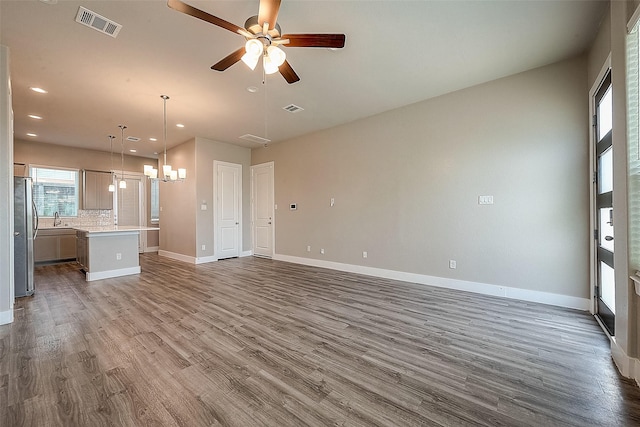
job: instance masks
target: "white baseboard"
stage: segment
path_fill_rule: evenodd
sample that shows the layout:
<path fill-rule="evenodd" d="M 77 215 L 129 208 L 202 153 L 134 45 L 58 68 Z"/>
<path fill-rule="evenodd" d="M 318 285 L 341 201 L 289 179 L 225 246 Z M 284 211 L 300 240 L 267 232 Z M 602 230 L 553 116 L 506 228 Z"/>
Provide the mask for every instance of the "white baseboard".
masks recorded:
<path fill-rule="evenodd" d="M 640 360 L 629 356 L 626 353 L 618 344 L 615 337 L 610 337 L 611 349 L 611 354 L 615 364 L 622 376 L 634 379 L 636 383 L 640 385 Z"/>
<path fill-rule="evenodd" d="M 201 264 L 206 263 L 215 262 L 219 260 L 216 256 L 196 257 L 189 256 L 177 253 L 170 252 L 163 250 L 158 250 L 158 255 L 167 257 L 173 259 L 193 264 Z M 244 251 L 238 256 L 240 257 L 252 256 L 252 251 Z"/>
<path fill-rule="evenodd" d="M 391 270 L 312 259 L 276 254 L 272 259 L 312 266 L 396 280 L 477 293 L 485 295 L 497 296 L 528 301 L 588 311 L 590 306 L 589 299 L 531 290 L 508 287 L 483 283 L 460 280 Z"/>
<path fill-rule="evenodd" d="M 177 253 L 167 251 L 163 250 L 158 250 L 158 255 L 166 257 L 172 259 L 196 265 L 206 263 L 218 261 L 218 258 L 214 256 L 200 257 L 195 257 Z"/>
<path fill-rule="evenodd" d="M 162 256 L 176 260 L 185 262 L 193 264 L 196 264 L 196 258 L 194 257 L 181 254 L 167 251 L 163 250 L 159 250 L 158 253 L 159 256 Z"/>
<path fill-rule="evenodd" d="M 201 257 L 195 258 L 195 264 L 200 264 L 214 262 L 218 261 L 218 258 L 214 256 L 208 256 L 206 257 Z"/>
<path fill-rule="evenodd" d="M 99 272 L 86 272 L 86 281 L 92 281 L 123 276 L 135 274 L 139 274 L 141 271 L 140 266 L 135 266 L 137 267 L 132 267 L 114 270 L 103 271 Z"/>
<path fill-rule="evenodd" d="M 144 253 L 157 252 L 159 251 L 159 246 L 154 246 L 156 247 L 146 247 Z"/>
<path fill-rule="evenodd" d="M 13 310 L 6 310 L 8 311 L 4 311 L 0 312 L 0 325 L 9 324 L 13 322 L 14 320 L 14 315 Z"/>

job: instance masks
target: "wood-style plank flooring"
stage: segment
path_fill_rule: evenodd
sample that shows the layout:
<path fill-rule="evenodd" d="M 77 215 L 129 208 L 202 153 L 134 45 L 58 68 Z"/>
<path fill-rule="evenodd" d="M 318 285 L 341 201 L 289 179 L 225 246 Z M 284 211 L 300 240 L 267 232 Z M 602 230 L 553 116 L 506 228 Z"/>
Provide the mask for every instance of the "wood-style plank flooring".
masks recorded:
<path fill-rule="evenodd" d="M 74 263 L 36 267 L 36 296 L 17 300 L 13 324 L 0 326 L 0 426 L 467 426 L 640 426 L 640 389 L 618 375 L 610 356 L 608 341 L 590 314 L 571 310 L 381 279 L 256 258 L 233 259 L 195 266 L 148 254 L 141 256 L 142 274 L 87 283 Z"/>

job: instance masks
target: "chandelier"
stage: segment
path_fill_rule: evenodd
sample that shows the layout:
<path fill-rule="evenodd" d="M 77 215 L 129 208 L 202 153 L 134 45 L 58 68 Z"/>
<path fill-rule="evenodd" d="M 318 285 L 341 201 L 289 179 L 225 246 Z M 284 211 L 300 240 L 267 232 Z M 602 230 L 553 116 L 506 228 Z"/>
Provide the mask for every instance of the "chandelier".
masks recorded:
<path fill-rule="evenodd" d="M 164 151 L 164 158 L 162 171 L 162 175 L 158 178 L 158 170 L 151 165 L 144 165 L 144 175 L 153 180 L 158 180 L 164 182 L 183 182 L 186 177 L 186 168 L 179 168 L 175 171 L 167 162 L 167 150 L 166 145 L 167 125 L 166 102 L 170 98 L 166 95 L 159 95 L 163 100 L 163 129 Z"/>

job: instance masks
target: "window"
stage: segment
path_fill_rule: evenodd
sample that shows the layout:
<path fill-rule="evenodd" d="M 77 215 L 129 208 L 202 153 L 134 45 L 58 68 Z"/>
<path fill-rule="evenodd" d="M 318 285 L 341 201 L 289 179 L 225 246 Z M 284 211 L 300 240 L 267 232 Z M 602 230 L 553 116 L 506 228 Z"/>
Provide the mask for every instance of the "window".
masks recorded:
<path fill-rule="evenodd" d="M 63 217 L 76 217 L 78 214 L 78 195 L 79 171 L 70 169 L 39 167 L 32 166 L 30 169 L 30 175 L 33 180 L 33 199 L 40 217 L 53 217 L 56 212 Z"/>
<path fill-rule="evenodd" d="M 159 223 L 159 180 L 151 180 L 150 184 L 151 192 L 151 204 L 150 208 L 151 214 L 151 224 L 155 224 Z"/>
<path fill-rule="evenodd" d="M 628 222 L 629 268 L 633 270 L 640 270 L 640 33 L 637 23 L 627 37 L 627 126 L 628 184 Z"/>

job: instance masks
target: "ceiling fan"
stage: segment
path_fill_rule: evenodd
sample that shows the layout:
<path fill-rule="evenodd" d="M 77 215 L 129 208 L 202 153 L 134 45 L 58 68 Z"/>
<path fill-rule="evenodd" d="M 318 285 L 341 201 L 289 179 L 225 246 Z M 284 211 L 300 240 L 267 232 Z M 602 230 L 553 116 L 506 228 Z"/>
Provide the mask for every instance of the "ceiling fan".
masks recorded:
<path fill-rule="evenodd" d="M 241 60 L 253 70 L 257 64 L 258 60 L 262 59 L 265 72 L 270 75 L 278 70 L 289 84 L 299 81 L 300 79 L 286 59 L 286 54 L 277 46 L 302 47 L 343 48 L 345 43 L 345 34 L 282 34 L 277 21 L 281 0 L 260 0 L 258 15 L 253 16 L 247 19 L 243 28 L 191 6 L 179 0 L 168 0 L 167 5 L 173 9 L 241 35 L 246 39 L 245 45 L 213 65 L 211 69 L 219 71 L 223 71 Z"/>

